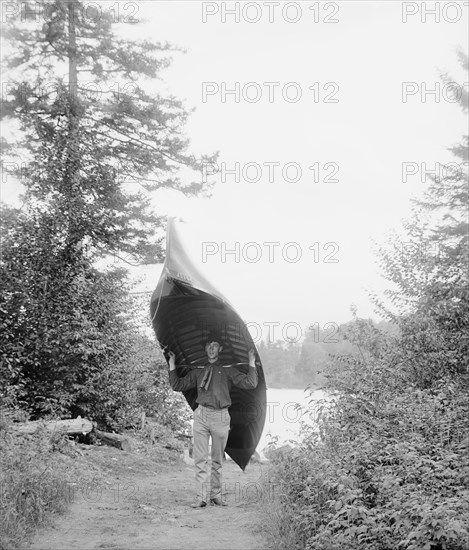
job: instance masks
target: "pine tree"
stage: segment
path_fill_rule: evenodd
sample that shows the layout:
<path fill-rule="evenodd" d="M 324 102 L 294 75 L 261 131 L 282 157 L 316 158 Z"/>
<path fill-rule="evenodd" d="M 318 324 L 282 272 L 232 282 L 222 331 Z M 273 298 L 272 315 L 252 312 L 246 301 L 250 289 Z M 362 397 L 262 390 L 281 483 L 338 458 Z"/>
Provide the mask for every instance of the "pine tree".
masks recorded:
<path fill-rule="evenodd" d="M 7 209 L 2 228 L 0 271 L 4 285 L 0 301 L 0 325 L 4 339 L 0 363 L 0 395 L 10 404 L 24 406 L 36 416 L 50 413 L 94 415 L 89 404 L 101 399 L 101 413 L 106 410 L 107 396 L 99 381 L 104 369 L 111 378 L 113 368 L 123 373 L 135 331 L 126 296 L 124 273 L 100 273 L 93 263 L 100 254 L 125 252 L 161 258 L 161 248 L 153 234 L 163 220 L 151 211 L 149 193 L 159 188 L 173 188 L 191 196 L 205 190 L 200 174 L 201 162 L 214 160 L 213 156 L 197 158 L 188 152 L 189 143 L 182 133 L 189 113 L 177 98 L 147 91 L 161 78 L 160 72 L 170 64 L 169 54 L 177 49 L 168 44 L 124 40 L 114 34 L 112 12 L 93 13 L 93 6 L 77 0 L 55 0 L 46 4 L 19 1 L 20 17 L 6 22 L 4 31 L 13 52 L 6 61 L 9 70 L 2 115 L 7 124 L 19 127 L 6 150 L 9 160 L 15 152 L 19 175 L 27 191 L 21 212 Z M 199 173 L 197 180 L 188 183 L 180 176 L 181 169 Z"/>
<path fill-rule="evenodd" d="M 160 72 L 170 64 L 169 53 L 178 49 L 166 43 L 124 40 L 114 34 L 112 11 L 97 12 L 79 0 L 54 0 L 39 17 L 37 2 L 21 2 L 21 13 L 31 17 L 6 23 L 5 35 L 14 52 L 7 60 L 9 74 L 3 110 L 3 117 L 16 119 L 21 124 L 18 139 L 13 143 L 21 158 L 21 174 L 29 200 L 55 213 L 65 249 L 69 252 L 85 244 L 89 250 L 144 252 L 149 248 L 148 234 L 162 221 L 149 210 L 147 192 L 161 188 L 173 188 L 191 196 L 204 190 L 200 173 L 201 163 L 215 160 L 213 156 L 197 158 L 188 153 L 189 142 L 182 133 L 188 114 L 181 101 L 174 97 L 146 91 L 161 78 Z M 196 179 L 188 184 L 180 178 L 180 167 L 196 171 Z M 131 185 L 139 187 L 139 192 L 129 189 Z"/>
<path fill-rule="evenodd" d="M 447 377 L 467 375 L 467 358 L 469 354 L 469 227 L 467 212 L 469 202 L 468 175 L 468 136 L 464 135 L 460 144 L 450 148 L 456 160 L 439 175 L 431 177 L 429 186 L 421 199 L 414 201 L 413 217 L 406 223 L 404 236 L 393 235 L 392 247 L 381 247 L 379 251 L 380 265 L 386 278 L 395 286 L 386 292 L 392 306 L 373 296 L 378 311 L 398 323 L 401 329 L 401 362 L 412 372 L 412 380 L 420 386 L 427 387 Z M 459 100 L 460 106 L 465 114 L 468 110 L 468 93 L 462 93 Z M 459 57 L 462 67 L 467 71 L 469 67 L 468 56 L 460 52 Z M 443 79 L 449 81 L 449 77 L 443 75 Z"/>

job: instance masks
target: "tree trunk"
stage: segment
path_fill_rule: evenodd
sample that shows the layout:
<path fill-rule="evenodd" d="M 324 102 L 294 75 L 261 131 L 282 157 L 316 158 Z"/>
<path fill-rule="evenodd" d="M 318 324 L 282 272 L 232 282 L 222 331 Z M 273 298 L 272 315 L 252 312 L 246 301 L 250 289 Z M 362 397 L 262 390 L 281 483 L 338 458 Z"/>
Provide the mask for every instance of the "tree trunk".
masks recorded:
<path fill-rule="evenodd" d="M 44 428 L 49 432 L 58 432 L 70 435 L 76 435 L 87 434 L 92 432 L 98 440 L 107 445 L 112 446 L 125 451 L 131 451 L 132 447 L 130 441 L 127 437 L 117 434 L 104 432 L 96 429 L 91 421 L 77 417 L 76 419 L 47 421 L 36 421 L 17 424 L 12 424 L 11 429 L 18 434 L 35 434 L 39 429 Z"/>
<path fill-rule="evenodd" d="M 93 425 L 91 421 L 77 417 L 77 419 L 50 421 L 46 422 L 42 421 L 36 421 L 19 424 L 13 424 L 12 429 L 16 432 L 23 434 L 33 434 L 42 427 L 45 427 L 49 432 L 59 431 L 71 435 L 87 434 L 93 430 Z"/>
<path fill-rule="evenodd" d="M 78 92 L 77 43 L 76 20 L 79 6 L 76 0 L 71 0 L 66 4 L 68 8 L 68 39 L 69 99 L 68 126 L 67 161 L 65 178 L 66 192 L 68 195 L 68 227 L 67 244 L 70 249 L 70 253 L 74 255 L 80 251 L 82 238 L 76 222 L 76 214 L 75 210 L 79 202 L 80 190 L 79 165 L 79 103 Z"/>
<path fill-rule="evenodd" d="M 93 432 L 99 440 L 108 445 L 113 446 L 121 450 L 127 451 L 131 451 L 131 444 L 128 438 L 121 435 L 111 433 L 103 432 L 99 430 L 95 429 Z"/>

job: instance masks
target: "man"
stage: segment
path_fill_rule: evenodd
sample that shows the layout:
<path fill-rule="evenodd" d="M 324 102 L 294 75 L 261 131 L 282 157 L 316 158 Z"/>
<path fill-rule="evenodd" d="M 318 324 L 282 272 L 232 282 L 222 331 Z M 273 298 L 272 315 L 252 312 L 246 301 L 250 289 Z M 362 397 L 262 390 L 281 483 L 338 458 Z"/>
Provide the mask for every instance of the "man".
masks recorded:
<path fill-rule="evenodd" d="M 230 415 L 228 409 L 231 405 L 230 390 L 233 385 L 243 389 L 252 389 L 256 388 L 258 381 L 254 350 L 249 350 L 249 369 L 246 375 L 234 367 L 221 365 L 219 361 L 219 354 L 223 349 L 222 340 L 218 334 L 210 334 L 205 344 L 208 361 L 205 365 L 194 368 L 185 376 L 180 378 L 176 372 L 175 356 L 173 352 L 169 352 L 170 382 L 172 389 L 176 391 L 186 391 L 193 388 L 197 388 L 198 396 L 196 400 L 198 406 L 194 413 L 194 424 L 193 428 L 194 444 L 193 454 L 194 460 L 197 495 L 193 508 L 205 507 L 207 503 L 208 463 L 208 452 L 209 438 L 212 437 L 211 458 L 210 493 L 210 503 L 221 506 L 227 506 L 222 497 L 222 466 L 227 439 L 230 426 Z"/>

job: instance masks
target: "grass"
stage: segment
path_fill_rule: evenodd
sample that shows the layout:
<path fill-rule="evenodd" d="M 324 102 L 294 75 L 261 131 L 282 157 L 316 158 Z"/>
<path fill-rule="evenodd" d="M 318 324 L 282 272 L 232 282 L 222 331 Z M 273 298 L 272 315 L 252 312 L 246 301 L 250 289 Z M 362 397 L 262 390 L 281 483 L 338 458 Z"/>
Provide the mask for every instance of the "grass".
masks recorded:
<path fill-rule="evenodd" d="M 274 474 L 274 465 L 271 463 L 267 471 L 263 475 L 260 481 L 262 487 L 261 498 L 259 502 L 259 512 L 263 534 L 267 542 L 269 550 L 291 550 L 295 548 L 297 538 L 293 528 L 294 524 L 291 509 L 285 505 L 285 501 L 282 484 L 275 479 Z M 270 460 L 277 450 L 273 445 L 268 454 Z"/>
<path fill-rule="evenodd" d="M 74 493 L 72 484 L 92 482 L 99 478 L 99 471 L 80 468 L 80 452 L 74 443 L 61 434 L 47 432 L 44 428 L 33 435 L 17 435 L 4 420 L 0 425 L 0 550 L 15 550 L 21 547 L 39 526 L 47 525 L 56 514 L 65 513 L 73 501 Z"/>
<path fill-rule="evenodd" d="M 12 429 L 12 423 L 7 416 L 1 416 L 0 410 L 0 550 L 17 550 L 24 547 L 38 529 L 51 524 L 55 516 L 66 513 L 78 494 L 79 489 L 96 486 L 102 486 L 109 474 L 105 464 L 98 455 L 83 453 L 83 446 L 76 444 L 65 435 L 57 432 L 52 433 L 43 428 L 33 435 L 20 435 Z M 182 442 L 176 439 L 172 430 L 149 420 L 143 430 L 131 430 L 124 433 L 132 438 L 132 453 L 143 455 L 158 463 L 171 463 L 177 461 L 182 451 Z"/>

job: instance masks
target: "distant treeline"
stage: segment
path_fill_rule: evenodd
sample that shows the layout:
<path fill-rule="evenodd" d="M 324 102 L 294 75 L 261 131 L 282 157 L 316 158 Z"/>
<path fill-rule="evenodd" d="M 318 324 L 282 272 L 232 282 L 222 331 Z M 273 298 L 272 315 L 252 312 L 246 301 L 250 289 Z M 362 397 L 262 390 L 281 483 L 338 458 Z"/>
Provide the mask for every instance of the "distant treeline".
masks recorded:
<path fill-rule="evenodd" d="M 309 386 L 316 388 L 322 387 L 326 382 L 327 368 L 333 364 L 343 355 L 360 356 L 359 347 L 349 339 L 347 335 L 353 325 L 353 321 L 339 325 L 334 323 L 326 324 L 322 329 L 318 324 L 312 325 L 308 328 L 304 338 L 299 342 L 293 341 L 289 343 L 283 340 L 267 341 L 262 340 L 257 347 L 262 361 L 268 387 L 279 388 L 305 388 Z M 379 330 L 390 334 L 395 333 L 399 330 L 396 325 L 384 320 L 376 323 L 370 320 L 369 322 Z"/>

